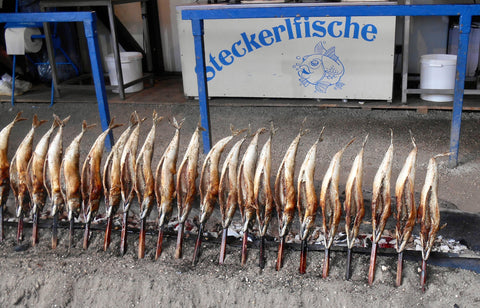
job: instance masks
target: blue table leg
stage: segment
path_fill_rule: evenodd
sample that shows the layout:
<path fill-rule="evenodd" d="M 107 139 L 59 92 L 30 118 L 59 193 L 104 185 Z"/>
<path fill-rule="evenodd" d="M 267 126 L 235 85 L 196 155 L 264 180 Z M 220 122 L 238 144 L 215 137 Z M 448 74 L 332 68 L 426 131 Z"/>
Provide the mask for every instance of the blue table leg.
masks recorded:
<path fill-rule="evenodd" d="M 206 75 L 205 57 L 204 48 L 204 24 L 203 20 L 194 19 L 192 22 L 192 30 L 194 38 L 194 42 L 196 65 L 195 69 L 197 76 L 199 99 L 199 103 L 201 119 L 201 124 L 205 131 L 203 131 L 203 143 L 204 153 L 208 153 L 211 147 L 211 137 L 210 124 L 208 100 L 208 91 Z"/>
<path fill-rule="evenodd" d="M 472 17 L 469 15 L 461 15 L 460 18 L 459 40 L 456 69 L 456 77 L 454 95 L 453 110 L 451 127 L 450 146 L 450 152 L 454 153 L 450 157 L 449 164 L 452 168 L 458 165 L 458 159 L 460 135 L 462 111 L 463 107 L 463 103 L 464 87 L 466 71 L 469 40 L 469 33 L 470 35 Z"/>
<path fill-rule="evenodd" d="M 87 41 L 94 83 L 102 128 L 104 130 L 108 129 L 110 121 L 110 116 L 103 75 L 103 71 L 101 59 L 101 53 L 98 44 L 96 29 L 96 15 L 92 12 L 92 20 L 84 21 L 84 28 Z M 108 151 L 110 151 L 113 144 L 113 135 L 111 130 L 105 141 L 105 145 Z"/>

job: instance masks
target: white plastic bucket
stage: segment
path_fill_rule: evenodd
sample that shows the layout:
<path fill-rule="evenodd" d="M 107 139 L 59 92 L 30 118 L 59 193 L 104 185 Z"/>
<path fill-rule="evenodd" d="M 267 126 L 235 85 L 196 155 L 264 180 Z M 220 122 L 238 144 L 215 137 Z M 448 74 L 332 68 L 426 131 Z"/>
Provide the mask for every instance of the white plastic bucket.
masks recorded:
<path fill-rule="evenodd" d="M 420 63 L 421 63 L 420 78 L 420 89 L 454 89 L 455 84 L 456 66 L 457 55 L 439 54 L 430 54 L 421 56 Z M 421 99 L 428 101 L 439 102 L 444 102 L 453 101 L 453 95 L 423 94 L 421 94 Z"/>
<path fill-rule="evenodd" d="M 121 52 L 120 55 L 123 80 L 124 84 L 140 78 L 141 78 L 143 74 L 142 67 L 142 54 L 138 52 Z M 115 62 L 113 54 L 109 54 L 104 58 L 107 64 L 110 81 L 110 84 L 116 86 L 118 85 L 118 83 L 115 66 Z M 140 91 L 144 89 L 143 81 L 141 81 L 125 89 L 125 93 L 131 93 Z M 118 89 L 114 89 L 113 92 L 118 94 Z"/>

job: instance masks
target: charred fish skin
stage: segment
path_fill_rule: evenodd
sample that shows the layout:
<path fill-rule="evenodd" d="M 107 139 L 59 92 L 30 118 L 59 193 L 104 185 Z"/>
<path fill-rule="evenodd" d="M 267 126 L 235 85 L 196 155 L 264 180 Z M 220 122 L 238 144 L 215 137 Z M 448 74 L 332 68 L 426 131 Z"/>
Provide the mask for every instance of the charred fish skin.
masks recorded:
<path fill-rule="evenodd" d="M 127 140 L 132 130 L 138 123 L 134 113 L 131 114 L 129 126 L 125 129 L 117 140 L 106 160 L 103 172 L 103 183 L 106 212 L 106 216 L 109 217 L 113 216 L 117 211 L 121 201 L 121 173 L 120 160 Z"/>
<path fill-rule="evenodd" d="M 294 182 L 295 160 L 298 147 L 301 137 L 305 132 L 301 131 L 295 138 L 290 145 L 281 163 L 277 173 L 274 189 L 274 197 L 279 223 L 279 234 L 282 238 L 287 235 L 295 212 L 296 202 L 296 195 Z"/>
<path fill-rule="evenodd" d="M 241 264 L 245 265 L 247 257 L 247 250 L 248 232 L 255 220 L 256 216 L 256 210 L 254 188 L 254 179 L 257 160 L 258 136 L 267 130 L 264 127 L 257 130 L 245 152 L 239 167 L 237 184 L 238 182 L 238 193 L 239 207 L 243 221 L 243 232 L 242 253 Z"/>
<path fill-rule="evenodd" d="M 191 138 L 183 159 L 178 169 L 178 172 L 176 180 L 176 192 L 178 215 L 179 224 L 176 249 L 175 258 L 182 258 L 183 236 L 183 230 L 185 222 L 186 221 L 191 210 L 193 201 L 196 193 L 196 188 L 195 184 L 198 173 L 197 174 L 197 169 L 200 141 L 200 131 L 204 131 L 204 130 L 199 123 Z M 159 239 L 162 229 L 160 227 L 159 234 Z"/>
<path fill-rule="evenodd" d="M 0 131 L 0 215 L 1 213 L 0 222 L 0 243 L 4 239 L 3 216 L 3 211 L 5 210 L 6 204 L 10 190 L 10 164 L 8 158 L 8 147 L 10 134 L 12 129 L 16 123 L 27 119 L 21 117 L 22 112 L 18 112 L 16 116 L 12 122 L 11 122 Z"/>
<path fill-rule="evenodd" d="M 365 213 L 363 193 L 362 189 L 363 183 L 363 163 L 364 149 L 368 139 L 368 135 L 367 135 L 361 148 L 354 160 L 352 167 L 346 182 L 344 207 L 345 213 L 345 228 L 347 236 L 347 248 L 352 249 L 356 238 L 357 238 L 360 226 L 363 220 Z"/>
<path fill-rule="evenodd" d="M 437 232 L 440 228 L 440 210 L 438 200 L 438 169 L 436 160 L 441 157 L 452 155 L 452 152 L 439 154 L 429 159 L 424 185 L 421 192 L 420 201 L 418 212 L 421 227 L 420 228 L 420 239 L 422 247 L 422 264 L 421 279 L 420 283 L 423 291 L 425 291 L 426 280 L 427 260 L 428 259 L 436 237 Z"/>
<path fill-rule="evenodd" d="M 159 226 L 164 226 L 170 219 L 173 208 L 173 201 L 175 197 L 175 179 L 174 177 L 177 171 L 176 168 L 178 156 L 180 137 L 180 133 L 184 120 L 182 120 L 179 124 L 174 117 L 171 124 L 175 129 L 175 134 L 164 152 L 161 159 L 156 168 L 155 181 L 155 191 L 159 215 Z"/>
<path fill-rule="evenodd" d="M 78 217 L 81 211 L 82 200 L 81 187 L 80 164 L 80 143 L 86 131 L 93 126 L 88 126 L 86 121 L 83 121 L 82 126 L 82 131 L 74 138 L 65 151 L 65 153 L 62 161 L 61 172 L 61 176 L 64 186 L 62 189 L 63 195 L 66 202 L 66 206 L 68 214 L 68 220 L 72 221 L 77 217 Z"/>
<path fill-rule="evenodd" d="M 415 225 L 416 215 L 416 211 L 414 191 L 415 170 L 416 158 L 418 149 L 412 136 L 413 149 L 408 156 L 402 169 L 398 177 L 395 190 L 396 194 L 396 208 L 397 212 L 396 219 L 397 220 L 396 227 L 396 246 L 397 252 L 403 251 L 411 235 L 412 230 Z"/>
<path fill-rule="evenodd" d="M 35 215 L 42 211 L 45 204 L 47 195 L 43 179 L 44 167 L 51 136 L 60 123 L 55 118 L 52 125 L 52 126 L 42 137 L 36 146 L 28 165 L 27 170 L 28 176 L 27 181 L 27 185 L 29 189 L 33 206 L 32 207 L 32 213 Z"/>
<path fill-rule="evenodd" d="M 322 275 L 324 279 L 328 276 L 329 268 L 329 250 L 332 244 L 340 221 L 342 210 L 341 202 L 340 202 L 338 189 L 340 168 L 341 160 L 344 152 L 347 148 L 356 139 L 354 138 L 342 149 L 335 154 L 331 161 L 328 169 L 323 179 L 320 195 L 320 206 L 322 210 L 325 252 L 325 260 Z"/>
<path fill-rule="evenodd" d="M 121 202 L 121 158 L 124 148 L 133 128 L 139 123 L 135 112 L 130 115 L 129 125 L 122 133 L 113 147 L 105 162 L 103 173 L 103 184 L 105 205 L 107 221 L 107 224 L 105 232 L 104 245 L 104 251 L 108 250 L 111 240 L 111 234 L 113 219 L 113 217 L 117 212 Z"/>
<path fill-rule="evenodd" d="M 262 148 L 258 160 L 254 178 L 254 196 L 257 220 L 259 227 L 260 236 L 262 237 L 266 235 L 271 218 L 274 209 L 274 205 L 272 189 L 270 184 L 271 170 L 271 147 L 273 135 L 275 131 L 272 127 L 269 138 Z"/>
<path fill-rule="evenodd" d="M 367 135 L 360 150 L 354 160 L 346 183 L 344 207 L 345 213 L 345 230 L 347 237 L 347 262 L 345 279 L 350 280 L 351 255 L 351 251 L 358 235 L 359 229 L 363 220 L 365 213 L 363 194 L 362 188 L 363 182 L 363 163 L 364 149 L 368 139 L 368 135 Z"/>
<path fill-rule="evenodd" d="M 137 158 L 136 167 L 136 175 L 135 188 L 138 200 L 140 204 L 140 218 L 143 219 L 148 217 L 152 209 L 153 204 L 155 200 L 155 186 L 153 172 L 152 174 L 151 161 L 153 156 L 156 126 L 157 123 L 161 121 L 164 118 L 159 116 L 154 110 L 153 117 L 153 122 L 152 127 L 146 138 L 144 143 Z"/>
<path fill-rule="evenodd" d="M 154 148 L 156 125 L 162 118 L 154 111 L 152 116 L 153 120 L 152 127 L 148 134 L 137 158 L 136 167 L 136 172 L 135 189 L 140 207 L 141 219 L 139 243 L 138 254 L 138 258 L 140 259 L 144 258 L 145 250 L 145 226 L 146 220 L 150 213 L 155 200 L 155 188 L 154 177 L 152 171 L 151 164 Z"/>
<path fill-rule="evenodd" d="M 219 260 L 219 264 L 223 264 L 225 259 L 228 228 L 232 221 L 238 205 L 238 200 L 237 169 L 241 147 L 246 139 L 245 137 L 238 141 L 237 141 L 230 151 L 223 165 L 220 178 L 219 187 L 219 192 L 218 201 L 222 218 L 222 225 L 223 229 L 220 255 Z"/>
<path fill-rule="evenodd" d="M 84 206 L 84 216 L 85 222 L 91 222 L 96 215 L 99 207 L 101 196 L 103 192 L 102 190 L 103 186 L 102 179 L 100 171 L 100 167 L 103 154 L 105 138 L 111 130 L 122 125 L 114 123 L 115 118 L 112 118 L 108 128 L 99 135 L 92 146 L 85 160 L 82 168 L 81 185 L 82 197 Z"/>
<path fill-rule="evenodd" d="M 277 259 L 276 270 L 280 270 L 283 265 L 283 255 L 285 240 L 290 228 L 295 212 L 296 202 L 296 196 L 294 180 L 295 162 L 298 145 L 301 138 L 306 132 L 302 129 L 292 142 L 287 150 L 278 170 L 274 186 L 274 199 L 277 212 L 277 216 L 279 224 L 279 232 L 280 240 Z"/>
<path fill-rule="evenodd" d="M 83 202 L 82 203 L 85 226 L 85 230 L 83 246 L 84 250 L 88 248 L 88 243 L 90 223 L 96 215 L 98 211 L 101 197 L 103 193 L 103 186 L 100 169 L 102 157 L 103 156 L 104 144 L 106 137 L 111 130 L 122 125 L 114 123 L 115 118 L 112 118 L 107 129 L 98 136 L 91 148 L 85 160 L 82 168 L 81 183 L 81 189 Z"/>
<path fill-rule="evenodd" d="M 52 204 L 52 216 L 53 216 L 62 211 L 65 203 L 61 189 L 60 171 L 61 167 L 63 150 L 63 129 L 70 118 L 69 116 L 62 120 L 56 115 L 54 115 L 55 119 L 58 123 L 59 127 L 48 149 L 47 155 L 45 160 L 43 178 L 44 184 Z"/>
<path fill-rule="evenodd" d="M 222 168 L 219 185 L 219 201 L 222 218 L 222 225 L 224 229 L 229 227 L 232 221 L 238 205 L 238 197 L 237 170 L 241 147 L 247 138 L 245 137 L 235 143 L 235 144 L 229 152 Z"/>
<path fill-rule="evenodd" d="M 393 143 L 393 132 L 391 129 L 391 138 L 390 145 L 386 152 L 377 172 L 374 178 L 372 194 L 372 247 L 368 279 L 370 285 L 372 285 L 374 280 L 377 249 L 377 244 L 381 237 L 388 219 L 391 213 L 391 201 L 390 182 L 394 148 Z"/>
<path fill-rule="evenodd" d="M 213 211 L 218 198 L 219 186 L 219 176 L 218 167 L 221 156 L 227 144 L 231 141 L 234 136 L 233 135 L 224 138 L 217 142 L 208 153 L 203 164 L 200 179 L 200 183 L 199 188 L 201 201 L 200 206 L 201 213 L 200 218 L 200 223 L 205 224 L 210 217 Z"/>
<path fill-rule="evenodd" d="M 403 259 L 403 251 L 410 237 L 415 224 L 417 213 L 416 213 L 414 185 L 415 175 L 415 168 L 417 152 L 417 147 L 414 139 L 412 135 L 411 139 L 414 147 L 408 156 L 397 179 L 395 190 L 396 194 L 396 227 L 395 231 L 396 237 L 396 249 L 398 253 L 398 261 L 396 282 L 396 286 L 400 286 L 402 281 Z"/>
<path fill-rule="evenodd" d="M 17 218 L 30 212 L 30 197 L 27 185 L 28 177 L 27 168 L 33 152 L 33 140 L 35 129 L 47 121 L 45 120 L 38 120 L 38 116 L 34 114 L 32 127 L 17 149 L 10 166 L 11 187 L 16 197 L 16 212 Z"/>

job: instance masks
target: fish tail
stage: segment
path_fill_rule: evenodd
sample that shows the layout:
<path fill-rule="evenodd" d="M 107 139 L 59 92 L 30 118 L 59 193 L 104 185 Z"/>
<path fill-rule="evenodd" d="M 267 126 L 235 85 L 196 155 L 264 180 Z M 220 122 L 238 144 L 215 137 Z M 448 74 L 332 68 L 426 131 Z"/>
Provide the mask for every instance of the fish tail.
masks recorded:
<path fill-rule="evenodd" d="M 48 121 L 46 120 L 39 120 L 37 115 L 35 114 L 33 117 L 33 121 L 32 126 L 33 128 L 37 128 L 38 127 L 44 123 Z"/>
<path fill-rule="evenodd" d="M 391 140 L 391 145 L 393 145 L 393 130 L 394 129 L 390 128 Z"/>
<path fill-rule="evenodd" d="M 152 119 L 153 117 L 153 124 L 154 124 L 161 121 L 164 117 L 162 116 L 158 116 L 158 114 L 155 109 L 153 112 Z"/>
<path fill-rule="evenodd" d="M 22 118 L 21 116 L 23 112 L 21 110 L 20 113 L 19 111 L 13 121 L 13 123 L 16 123 L 22 121 L 27 120 L 26 118 Z"/>
<path fill-rule="evenodd" d="M 55 114 L 53 115 L 54 119 L 52 125 L 51 129 L 52 128 L 53 129 L 61 125 L 61 119 Z"/>
<path fill-rule="evenodd" d="M 278 128 L 275 128 L 273 120 L 271 120 L 270 123 L 270 136 L 273 137 L 276 133 L 278 130 Z"/>
<path fill-rule="evenodd" d="M 112 130 L 112 129 L 123 126 L 123 124 L 116 124 L 114 123 L 115 117 L 112 117 L 112 118 L 108 127 L 108 129 Z"/>
<path fill-rule="evenodd" d="M 307 118 L 306 116 L 302 122 L 299 134 L 302 136 L 309 132 L 309 129 L 305 129 L 305 124 L 307 120 Z"/>
<path fill-rule="evenodd" d="M 317 144 L 322 141 L 323 141 L 323 135 L 325 128 L 325 126 L 323 126 L 318 138 L 317 139 L 315 142 L 315 144 Z"/>
<path fill-rule="evenodd" d="M 344 152 L 356 139 L 356 137 L 355 137 L 351 139 L 344 147 L 341 151 L 342 152 Z"/>
<path fill-rule="evenodd" d="M 438 154 L 434 156 L 433 155 L 433 159 L 436 159 L 441 157 L 453 155 L 455 153 L 453 152 L 447 152 L 439 154 Z"/>
<path fill-rule="evenodd" d="M 245 131 L 247 130 L 245 129 L 234 129 L 236 128 L 232 125 L 234 124 L 230 124 L 230 128 L 232 135 L 232 136 L 236 136 Z"/>
<path fill-rule="evenodd" d="M 86 123 L 85 119 L 82 123 L 82 132 L 86 132 L 89 129 L 96 126 L 96 124 L 87 125 L 87 121 Z"/>
<path fill-rule="evenodd" d="M 368 140 L 369 134 L 367 134 L 362 145 L 362 148 L 364 148 Z"/>
<path fill-rule="evenodd" d="M 61 121 L 60 127 L 61 125 L 62 127 L 65 126 L 66 123 L 70 120 L 71 116 L 70 115 L 68 116 L 62 120 Z"/>
<path fill-rule="evenodd" d="M 415 149 L 417 147 L 415 141 L 415 139 L 411 130 L 409 128 L 409 131 L 412 143 Z"/>
<path fill-rule="evenodd" d="M 173 125 L 175 129 L 180 130 L 183 125 L 183 124 L 185 120 L 185 118 L 184 118 L 179 122 L 177 121 L 175 117 L 173 117 L 170 123 L 171 123 L 172 127 Z"/>

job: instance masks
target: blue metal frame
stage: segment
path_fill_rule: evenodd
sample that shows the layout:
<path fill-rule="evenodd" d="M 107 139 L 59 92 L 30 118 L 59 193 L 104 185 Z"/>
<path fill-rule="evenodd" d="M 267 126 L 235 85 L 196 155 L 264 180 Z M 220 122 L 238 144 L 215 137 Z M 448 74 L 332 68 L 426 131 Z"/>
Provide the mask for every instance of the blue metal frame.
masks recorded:
<path fill-rule="evenodd" d="M 202 124 L 206 130 L 203 135 L 205 153 L 210 149 L 211 138 L 208 109 L 208 92 L 206 80 L 205 53 L 204 49 L 203 20 L 216 19 L 270 18 L 303 17 L 332 17 L 355 16 L 460 16 L 460 30 L 457 59 L 453 109 L 450 140 L 450 151 L 454 153 L 450 158 L 450 164 L 455 167 L 458 163 L 458 158 L 464 87 L 467 59 L 468 46 L 472 17 L 480 15 L 480 5 L 406 5 L 378 4 L 350 5 L 300 4 L 294 4 L 224 5 L 202 5 L 182 7 L 182 19 L 191 20 L 195 46 L 196 68 L 199 97 L 200 112 L 202 119 Z"/>
<path fill-rule="evenodd" d="M 0 14 L 0 22 L 10 22 L 14 23 L 29 22 L 82 22 L 84 26 L 84 29 L 87 41 L 93 77 L 102 129 L 106 130 L 110 122 L 110 116 L 105 88 L 101 58 L 101 54 L 98 43 L 96 25 L 96 16 L 95 12 L 49 12 L 47 13 L 4 13 Z M 110 150 L 113 144 L 113 134 L 110 132 L 105 142 L 106 149 Z"/>

